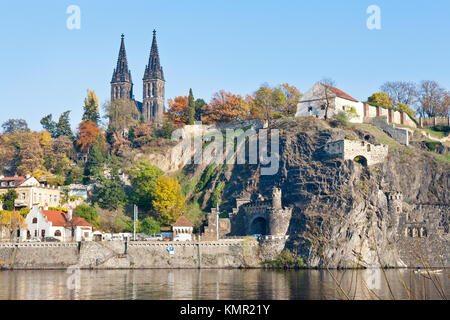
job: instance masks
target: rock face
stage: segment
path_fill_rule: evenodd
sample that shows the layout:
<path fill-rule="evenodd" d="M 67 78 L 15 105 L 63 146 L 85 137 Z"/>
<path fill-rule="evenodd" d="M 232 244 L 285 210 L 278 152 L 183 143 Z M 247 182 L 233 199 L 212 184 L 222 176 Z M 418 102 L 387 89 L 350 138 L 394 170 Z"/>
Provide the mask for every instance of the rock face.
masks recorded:
<path fill-rule="evenodd" d="M 345 138 L 366 140 L 371 143 L 380 142 L 369 132 L 356 126 L 351 129 L 331 128 L 326 121 L 310 118 L 280 121 L 275 127 L 280 130 L 280 169 L 275 176 L 260 176 L 258 166 L 235 166 L 228 180 L 224 195 L 228 199 L 237 197 L 244 192 L 255 193 L 268 197 L 274 185 L 282 190 L 284 207 L 292 207 L 293 211 L 288 230 L 289 240 L 285 246 L 298 253 L 313 267 L 369 267 L 382 266 L 397 267 L 427 265 L 448 266 L 450 261 L 448 225 L 449 219 L 449 162 L 438 162 L 434 156 L 413 147 L 398 146 L 390 150 L 384 162 L 370 166 L 363 166 L 353 161 L 330 157 L 323 149 L 327 143 Z M 377 131 L 379 137 L 396 142 L 381 131 Z M 233 203 L 223 205 L 229 211 Z"/>

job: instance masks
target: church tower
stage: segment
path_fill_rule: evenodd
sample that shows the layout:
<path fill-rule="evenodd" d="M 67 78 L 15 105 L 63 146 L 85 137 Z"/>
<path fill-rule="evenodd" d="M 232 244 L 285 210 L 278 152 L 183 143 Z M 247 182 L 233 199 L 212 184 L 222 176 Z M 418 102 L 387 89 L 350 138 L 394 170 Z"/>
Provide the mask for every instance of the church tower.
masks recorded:
<path fill-rule="evenodd" d="M 156 29 L 153 32 L 153 40 L 148 64 L 145 69 L 143 80 L 143 93 L 142 114 L 146 122 L 162 120 L 164 111 L 165 83 L 163 71 L 162 67 L 160 66 L 160 62 L 156 38 Z"/>
<path fill-rule="evenodd" d="M 114 70 L 111 82 L 111 101 L 118 99 L 134 99 L 133 94 L 133 85 L 130 71 L 128 67 L 124 41 L 124 33 L 121 36 L 121 44 L 116 68 Z"/>

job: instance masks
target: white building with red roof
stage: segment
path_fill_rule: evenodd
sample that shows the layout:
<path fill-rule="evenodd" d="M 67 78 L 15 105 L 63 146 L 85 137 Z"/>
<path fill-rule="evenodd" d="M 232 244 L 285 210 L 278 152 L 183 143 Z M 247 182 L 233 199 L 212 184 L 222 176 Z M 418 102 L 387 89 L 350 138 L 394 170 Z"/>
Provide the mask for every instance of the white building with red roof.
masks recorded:
<path fill-rule="evenodd" d="M 193 225 L 183 214 L 182 216 L 180 216 L 176 222 L 172 224 L 173 238 L 174 241 L 192 241 Z"/>
<path fill-rule="evenodd" d="M 325 118 L 326 108 L 327 102 L 329 106 L 328 108 L 327 117 L 329 118 L 341 111 L 349 111 L 353 106 L 358 116 L 350 120 L 350 122 L 359 123 L 363 123 L 364 111 L 364 104 L 341 90 L 340 89 L 317 82 L 310 90 L 306 92 L 297 105 L 296 117 L 307 116 L 314 116 L 321 119 Z"/>
<path fill-rule="evenodd" d="M 39 206 L 35 205 L 28 214 L 25 220 L 28 227 L 27 234 L 27 238 L 32 238 L 36 237 L 40 238 L 51 237 L 55 238 L 61 241 L 93 241 L 93 226 L 87 222 L 84 218 L 76 217 L 72 217 L 72 209 L 70 208 L 67 213 L 59 210 L 48 210 L 48 208 L 41 209 Z"/>

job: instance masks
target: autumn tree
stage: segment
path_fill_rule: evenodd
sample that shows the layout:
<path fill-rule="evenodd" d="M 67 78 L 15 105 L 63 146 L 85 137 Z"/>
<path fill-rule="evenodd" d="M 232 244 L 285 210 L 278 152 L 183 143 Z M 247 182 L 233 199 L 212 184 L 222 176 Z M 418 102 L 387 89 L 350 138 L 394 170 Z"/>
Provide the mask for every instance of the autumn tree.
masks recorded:
<path fill-rule="evenodd" d="M 145 145 L 150 142 L 153 138 L 154 127 L 153 127 L 152 123 L 141 123 L 139 124 L 133 128 L 133 133 L 134 137 L 131 139 L 129 138 L 133 145 L 137 147 L 141 147 Z"/>
<path fill-rule="evenodd" d="M 400 103 L 403 105 L 409 105 L 409 106 L 413 105 L 416 99 L 417 95 L 417 88 L 415 82 L 399 81 L 388 81 L 383 84 L 380 88 L 380 90 L 388 95 L 390 100 L 396 105 Z"/>
<path fill-rule="evenodd" d="M 90 121 L 97 125 L 100 119 L 99 110 L 99 104 L 98 99 L 94 91 L 89 91 L 91 90 L 87 89 L 87 97 L 85 98 L 84 105 L 84 112 L 82 118 L 82 122 L 86 122 Z"/>
<path fill-rule="evenodd" d="M 16 211 L 1 211 L 0 214 L 0 229 L 5 229 L 8 231 L 11 241 L 14 237 L 14 234 L 19 230 L 27 227 L 25 220 L 25 219 L 20 212 Z"/>
<path fill-rule="evenodd" d="M 421 82 L 418 91 L 418 101 L 419 103 L 417 111 L 423 117 L 437 117 L 448 116 L 449 112 L 449 91 L 447 91 L 442 87 L 435 81 L 426 80 Z"/>
<path fill-rule="evenodd" d="M 252 102 L 254 106 L 252 109 L 254 114 L 258 114 L 260 118 L 264 120 L 269 121 L 275 118 L 280 118 L 282 115 L 283 107 L 287 99 L 283 91 L 279 88 L 272 88 L 267 84 L 263 84 L 258 90 L 254 92 Z"/>
<path fill-rule="evenodd" d="M 123 132 L 123 130 L 135 125 L 139 122 L 139 118 L 140 114 L 138 110 L 134 101 L 129 99 L 117 99 L 113 101 L 108 103 L 104 107 L 106 113 L 105 117 L 109 120 L 108 131 L 115 133 Z"/>
<path fill-rule="evenodd" d="M 78 138 L 76 142 L 77 147 L 84 153 L 89 153 L 89 152 L 97 138 L 101 133 L 102 129 L 98 127 L 96 123 L 90 120 L 86 120 L 81 122 L 78 128 L 77 134 Z"/>
<path fill-rule="evenodd" d="M 379 93 L 375 93 L 368 98 L 368 102 L 376 104 L 382 106 L 386 108 L 391 108 L 394 104 L 394 103 L 390 98 L 388 94 L 383 92 L 377 92 Z"/>
<path fill-rule="evenodd" d="M 42 168 L 44 163 L 43 152 L 40 143 L 39 138 L 39 134 L 34 132 L 27 132 L 21 134 L 20 140 L 20 146 L 18 152 L 18 165 L 16 169 L 18 174 L 23 175 L 30 174 Z"/>
<path fill-rule="evenodd" d="M 181 190 L 181 188 L 176 178 L 172 178 L 165 176 L 160 176 L 157 181 L 154 194 L 153 207 L 157 215 L 159 220 L 162 224 L 169 225 L 174 222 L 185 212 L 186 208 L 185 198 Z"/>
<path fill-rule="evenodd" d="M 10 119 L 5 122 L 2 125 L 3 132 L 6 134 L 13 134 L 18 132 L 21 133 L 29 132 L 30 130 L 26 121 L 22 119 Z"/>
<path fill-rule="evenodd" d="M 286 98 L 282 107 L 279 111 L 283 117 L 294 117 L 296 113 L 298 103 L 302 97 L 303 96 L 296 87 L 287 83 L 284 83 L 279 86 L 279 88 L 283 93 Z"/>
<path fill-rule="evenodd" d="M 186 96 L 178 96 L 173 99 L 168 100 L 169 107 L 166 113 L 165 112 L 165 116 L 169 119 L 178 127 L 185 125 L 188 121 L 189 102 L 189 98 Z"/>
<path fill-rule="evenodd" d="M 241 96 L 228 92 L 221 90 L 215 93 L 211 99 L 210 103 L 203 108 L 204 115 L 201 121 L 207 124 L 216 123 L 220 123 L 243 120 L 248 118 L 249 114 L 249 106 Z"/>

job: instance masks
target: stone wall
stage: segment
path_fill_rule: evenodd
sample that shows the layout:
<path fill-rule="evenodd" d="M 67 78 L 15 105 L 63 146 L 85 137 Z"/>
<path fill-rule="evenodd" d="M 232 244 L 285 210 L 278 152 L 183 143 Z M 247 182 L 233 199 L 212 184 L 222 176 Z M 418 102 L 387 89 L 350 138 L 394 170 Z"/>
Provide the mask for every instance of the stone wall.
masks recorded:
<path fill-rule="evenodd" d="M 371 122 L 371 118 L 386 116 L 387 122 L 394 124 L 401 125 L 410 126 L 408 127 L 417 128 L 417 124 L 410 118 L 408 114 L 392 109 L 388 109 L 380 107 L 369 105 L 371 104 L 364 103 L 364 122 Z"/>
<path fill-rule="evenodd" d="M 388 134 L 395 140 L 404 145 L 409 145 L 409 131 L 405 129 L 401 128 L 397 128 L 393 125 L 388 124 L 387 119 L 385 116 L 378 116 L 380 117 L 375 117 L 370 119 L 370 123 L 375 126 L 382 130 Z"/>
<path fill-rule="evenodd" d="M 275 257 L 284 247 L 284 243 L 281 239 L 271 240 L 265 240 L 264 245 L 260 245 L 255 239 L 249 238 L 242 239 L 230 239 L 218 241 L 188 242 L 165 242 L 139 241 L 126 243 L 121 241 L 91 242 L 71 243 L 0 243 L 0 268 L 9 269 L 63 269 L 75 265 L 83 269 L 127 269 L 140 268 L 144 269 L 163 268 L 238 268 L 244 266 L 259 267 L 264 258 L 270 256 Z M 172 246 L 174 254 L 170 254 L 169 250 Z"/>
<path fill-rule="evenodd" d="M 356 141 L 344 139 L 338 141 L 332 142 L 325 145 L 324 149 L 328 154 L 335 155 L 345 160 L 353 160 L 359 156 L 363 156 L 367 161 L 367 165 L 372 165 L 380 163 L 384 161 L 388 153 L 388 147 L 385 145 L 375 145 L 371 144 L 366 141 Z"/>

